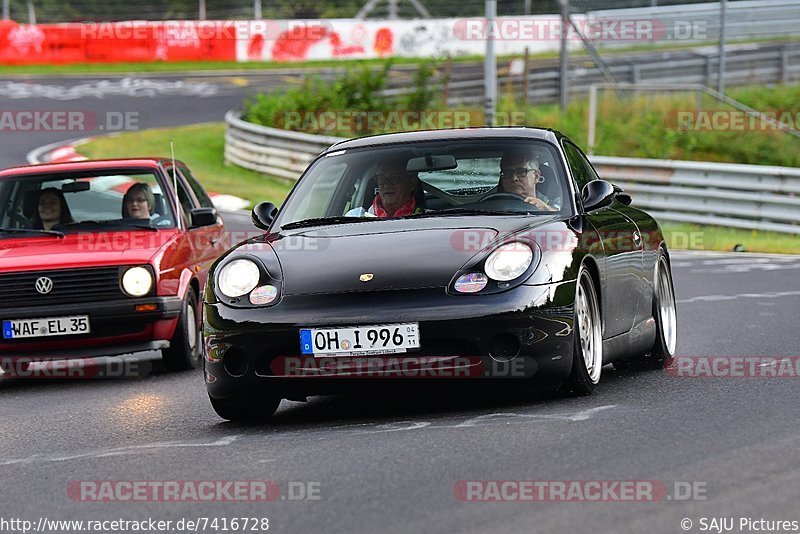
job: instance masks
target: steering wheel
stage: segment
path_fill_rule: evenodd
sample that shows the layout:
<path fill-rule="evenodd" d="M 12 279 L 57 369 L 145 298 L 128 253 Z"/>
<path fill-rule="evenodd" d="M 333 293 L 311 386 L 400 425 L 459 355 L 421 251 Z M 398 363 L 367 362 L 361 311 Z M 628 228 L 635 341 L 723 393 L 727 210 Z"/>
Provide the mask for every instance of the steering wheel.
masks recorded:
<path fill-rule="evenodd" d="M 523 197 L 514 193 L 504 192 L 495 192 L 484 197 L 479 201 L 482 203 L 491 200 L 512 200 L 525 202 Z"/>

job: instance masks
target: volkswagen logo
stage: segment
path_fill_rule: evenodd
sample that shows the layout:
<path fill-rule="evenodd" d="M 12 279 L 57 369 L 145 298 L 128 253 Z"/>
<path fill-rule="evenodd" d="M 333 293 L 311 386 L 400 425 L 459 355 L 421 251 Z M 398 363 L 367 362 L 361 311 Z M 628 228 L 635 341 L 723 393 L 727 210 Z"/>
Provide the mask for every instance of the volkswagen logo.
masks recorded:
<path fill-rule="evenodd" d="M 51 292 L 53 288 L 53 282 L 50 278 L 46 277 L 41 277 L 36 280 L 35 284 L 35 288 L 38 293 L 45 295 Z"/>

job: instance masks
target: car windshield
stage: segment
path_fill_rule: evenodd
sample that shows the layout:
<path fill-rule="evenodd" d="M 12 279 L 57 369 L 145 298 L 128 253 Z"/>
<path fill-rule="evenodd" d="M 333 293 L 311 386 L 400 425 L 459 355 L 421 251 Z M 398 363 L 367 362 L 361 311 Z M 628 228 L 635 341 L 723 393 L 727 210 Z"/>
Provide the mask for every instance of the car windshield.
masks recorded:
<path fill-rule="evenodd" d="M 151 229 L 174 228 L 176 224 L 172 207 L 165 195 L 155 170 L 138 170 L 77 172 L 63 174 L 31 175 L 5 178 L 0 183 L 0 238 L 17 237 L 30 234 L 57 235 L 77 231 L 83 232 L 120 230 L 136 228 Z"/>
<path fill-rule="evenodd" d="M 317 161 L 309 168 L 285 203 L 276 222 L 280 227 L 355 222 L 371 218 L 430 217 L 472 214 L 498 215 L 563 213 L 569 210 L 567 180 L 555 145 L 539 140 L 477 140 L 446 142 L 424 142 L 333 152 Z"/>

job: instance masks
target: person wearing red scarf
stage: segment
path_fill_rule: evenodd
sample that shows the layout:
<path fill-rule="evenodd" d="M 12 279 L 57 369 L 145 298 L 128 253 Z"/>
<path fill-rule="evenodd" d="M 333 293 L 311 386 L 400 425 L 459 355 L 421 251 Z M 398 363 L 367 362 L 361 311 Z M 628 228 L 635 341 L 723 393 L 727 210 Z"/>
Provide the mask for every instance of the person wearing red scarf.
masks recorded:
<path fill-rule="evenodd" d="M 416 206 L 415 191 L 418 181 L 416 174 L 404 170 L 405 165 L 400 166 L 402 170 L 398 171 L 396 167 L 381 163 L 375 176 L 378 188 L 378 192 L 369 211 L 378 217 L 401 217 L 423 211 Z"/>

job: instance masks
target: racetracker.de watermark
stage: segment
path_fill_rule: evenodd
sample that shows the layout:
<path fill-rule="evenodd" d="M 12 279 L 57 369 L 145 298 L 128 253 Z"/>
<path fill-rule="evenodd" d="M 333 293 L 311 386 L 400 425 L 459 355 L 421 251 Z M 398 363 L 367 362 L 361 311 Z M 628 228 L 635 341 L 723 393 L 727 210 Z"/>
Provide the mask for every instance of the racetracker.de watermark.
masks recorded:
<path fill-rule="evenodd" d="M 477 356 L 408 356 L 396 355 L 386 356 L 338 355 L 336 356 L 281 356 L 274 359 L 270 366 L 273 374 L 277 376 L 295 377 L 340 377 L 345 376 L 349 378 L 454 379 L 497 378 L 527 378 L 535 373 L 535 365 L 523 358 L 517 358 L 507 361 L 497 361 Z"/>
<path fill-rule="evenodd" d="M 290 481 L 282 483 L 271 480 L 74 480 L 69 482 L 66 489 L 68 497 L 74 501 L 91 502 L 270 502 L 279 500 L 300 501 L 321 501 L 321 481 Z"/>
<path fill-rule="evenodd" d="M 789 378 L 800 378 L 800 356 L 771 357 L 765 356 L 676 356 L 665 368 L 666 372 L 674 376 L 684 378 L 751 378 L 766 379 Z"/>
<path fill-rule="evenodd" d="M 321 19 L 300 20 L 208 21 L 134 21 L 73 23 L 65 25 L 70 32 L 82 40 L 108 40 L 143 41 L 156 37 L 167 43 L 189 43 L 205 40 L 248 40 L 256 36 L 267 41 L 287 40 L 312 41 L 326 37 L 334 31 L 330 21 Z"/>
<path fill-rule="evenodd" d="M 285 111 L 280 118 L 282 128 L 291 130 L 346 134 L 373 131 L 397 131 L 466 128 L 486 125 L 484 113 L 479 111 L 457 110 L 426 110 L 422 111 L 412 110 L 368 111 L 331 111 L 315 112 Z M 496 124 L 500 126 L 520 126 L 525 124 L 525 112 L 498 112 L 495 118 Z"/>
<path fill-rule="evenodd" d="M 572 23 L 567 29 L 567 39 L 571 41 L 581 41 L 585 38 L 595 42 L 646 42 L 656 40 L 703 40 L 707 38 L 707 23 L 702 20 L 681 20 L 650 18 L 627 19 L 621 18 L 577 19 L 573 18 Z M 456 39 L 468 41 L 485 41 L 490 37 L 498 41 L 561 41 L 564 26 L 560 18 L 533 17 L 502 17 L 489 22 L 485 18 L 462 19 L 455 22 L 453 32 Z"/>
<path fill-rule="evenodd" d="M 707 501 L 707 482 L 701 481 L 620 480 L 461 480 L 454 485 L 453 492 L 457 500 L 468 502 L 648 502 L 673 501 Z"/>
<path fill-rule="evenodd" d="M 115 111 L 97 112 L 89 110 L 38 110 L 0 110 L 0 132 L 90 132 L 103 131 L 108 132 L 135 131 L 140 130 L 139 113 L 134 111 Z"/>
<path fill-rule="evenodd" d="M 56 379 L 92 379 L 115 378 L 134 378 L 148 375 L 153 369 L 152 363 L 145 360 L 126 360 L 111 358 L 107 359 L 77 358 L 54 360 L 32 357 L 16 357 L 6 356 L 0 359 L 0 379 L 35 379 L 39 380 Z"/>
<path fill-rule="evenodd" d="M 751 112 L 747 112 L 739 110 L 674 110 L 667 113 L 664 118 L 665 127 L 679 131 L 746 131 L 763 132 L 796 130 L 800 129 L 800 111 L 794 110 L 770 110 Z"/>

